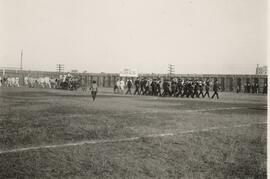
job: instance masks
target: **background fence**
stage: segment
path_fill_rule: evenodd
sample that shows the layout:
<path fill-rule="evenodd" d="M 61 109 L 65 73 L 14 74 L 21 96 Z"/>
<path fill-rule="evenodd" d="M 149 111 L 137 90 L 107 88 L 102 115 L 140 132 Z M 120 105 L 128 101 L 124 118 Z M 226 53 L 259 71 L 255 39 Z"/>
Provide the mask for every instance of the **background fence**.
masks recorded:
<path fill-rule="evenodd" d="M 207 74 L 176 74 L 171 77 L 177 77 L 183 79 L 187 79 L 194 80 L 192 79 L 204 80 L 209 79 L 213 82 L 216 78 L 221 87 L 221 91 L 225 91 L 230 92 L 236 91 L 239 86 L 240 92 L 244 92 L 246 83 L 248 83 L 251 85 L 257 83 L 259 86 L 259 92 L 263 92 L 263 88 L 265 83 L 267 84 L 267 75 L 229 75 Z M 83 81 L 84 85 L 89 86 L 93 82 L 91 81 L 96 80 L 98 85 L 101 87 L 111 87 L 112 89 L 118 78 L 127 79 L 126 77 L 120 77 L 119 74 L 113 73 L 69 73 L 73 75 L 78 75 L 82 76 Z M 59 78 L 59 74 L 60 75 L 68 74 L 65 72 L 59 72 L 37 71 L 31 71 L 23 70 L 15 69 L 17 70 L 11 69 L 0 69 L 0 76 L 13 77 L 19 77 L 19 81 L 20 85 L 24 86 L 24 77 L 28 76 L 29 77 L 42 77 Z M 165 74 L 141 74 L 141 76 L 148 78 L 154 78 L 158 77 L 162 80 L 169 77 Z M 136 77 L 129 78 L 134 82 Z"/>

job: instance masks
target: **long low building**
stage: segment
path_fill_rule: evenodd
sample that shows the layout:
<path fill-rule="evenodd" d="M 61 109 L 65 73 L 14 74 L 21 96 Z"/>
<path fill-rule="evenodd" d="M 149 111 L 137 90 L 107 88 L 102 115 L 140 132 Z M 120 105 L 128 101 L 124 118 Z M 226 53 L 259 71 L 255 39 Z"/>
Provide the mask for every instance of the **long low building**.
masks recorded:
<path fill-rule="evenodd" d="M 222 91 L 231 92 L 235 92 L 238 86 L 243 93 L 245 85 L 249 83 L 250 85 L 258 83 L 259 87 L 259 92 L 262 92 L 265 84 L 267 84 L 267 75 L 258 75 L 230 74 L 176 74 L 172 76 L 183 79 L 189 79 L 194 80 L 192 79 L 204 80 L 209 79 L 213 81 L 217 79 Z M 20 77 L 20 85 L 24 85 L 24 77 L 28 76 L 29 77 L 42 77 L 59 78 L 59 75 L 67 74 L 67 72 L 60 72 L 38 71 L 18 70 L 8 69 L 0 69 L 0 76 L 13 77 Z M 116 82 L 118 78 L 124 78 L 125 81 L 127 77 L 120 77 L 119 74 L 113 73 L 76 73 L 75 75 L 81 75 L 86 85 L 90 85 L 93 80 L 96 80 L 100 87 L 113 87 Z M 154 78 L 158 77 L 162 79 L 168 78 L 166 74 L 141 74 L 141 76 L 148 78 Z M 130 78 L 135 82 L 135 77 Z"/>

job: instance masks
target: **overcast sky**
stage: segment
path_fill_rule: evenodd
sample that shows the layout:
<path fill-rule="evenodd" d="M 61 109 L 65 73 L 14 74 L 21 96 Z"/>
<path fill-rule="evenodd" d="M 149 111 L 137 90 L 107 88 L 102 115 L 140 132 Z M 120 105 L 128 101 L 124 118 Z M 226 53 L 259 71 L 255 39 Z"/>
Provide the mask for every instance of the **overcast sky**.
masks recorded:
<path fill-rule="evenodd" d="M 175 64 L 175 73 L 214 73 L 227 74 L 231 73 L 248 74 L 255 73 L 256 64 L 266 64 L 267 58 L 267 0 L 0 0 L 0 66 L 19 67 L 20 63 L 20 50 L 24 48 L 23 59 L 23 69 L 44 70 L 55 71 L 58 63 L 65 64 L 65 70 L 76 69 L 80 71 L 86 70 L 90 72 L 118 72 L 123 68 L 137 68 L 139 72 L 150 73 L 167 73 L 168 64 Z"/>

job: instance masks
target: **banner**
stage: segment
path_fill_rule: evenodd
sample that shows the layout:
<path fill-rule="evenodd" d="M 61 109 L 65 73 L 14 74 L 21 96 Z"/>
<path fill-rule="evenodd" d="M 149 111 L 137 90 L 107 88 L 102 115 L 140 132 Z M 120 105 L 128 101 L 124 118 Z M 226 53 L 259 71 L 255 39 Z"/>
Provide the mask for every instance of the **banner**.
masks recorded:
<path fill-rule="evenodd" d="M 136 69 L 124 69 L 120 71 L 120 77 L 138 77 L 138 73 Z"/>

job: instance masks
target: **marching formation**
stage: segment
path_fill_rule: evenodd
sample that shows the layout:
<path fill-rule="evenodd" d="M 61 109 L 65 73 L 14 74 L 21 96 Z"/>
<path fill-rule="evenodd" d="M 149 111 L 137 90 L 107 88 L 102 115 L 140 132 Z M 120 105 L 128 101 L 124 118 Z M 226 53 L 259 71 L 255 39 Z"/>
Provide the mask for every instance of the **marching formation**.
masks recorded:
<path fill-rule="evenodd" d="M 1 77 L 0 75 L 0 88 L 1 86 L 12 87 L 20 87 L 19 82 L 19 77 L 8 77 L 10 78 L 6 77 Z"/>
<path fill-rule="evenodd" d="M 25 76 L 23 80 L 24 84 L 24 86 L 31 88 L 53 88 L 58 89 L 75 90 L 81 87 L 82 81 L 82 77 L 78 76 L 74 76 L 70 74 L 66 74 L 68 75 L 61 75 L 57 78 L 44 77 L 40 77 L 36 78 L 36 77 Z M 6 77 L 8 76 L 1 77 L 0 75 L 0 88 L 1 86 L 8 87 L 20 87 L 19 78 L 20 77 Z"/>
<path fill-rule="evenodd" d="M 210 98 L 219 97 L 218 91 L 220 90 L 220 85 L 216 79 L 211 82 L 209 78 L 204 81 L 196 79 L 195 80 L 175 78 L 168 79 L 162 80 L 158 78 L 154 78 L 138 77 L 134 82 L 130 79 L 125 80 L 124 82 L 123 78 L 118 78 L 114 86 L 114 93 L 141 95 L 163 96 L 173 97 L 202 98 L 206 97 Z M 0 77 L 0 86 L 9 87 L 20 87 L 20 85 L 31 88 L 49 88 L 69 90 L 75 90 L 80 89 L 83 91 L 87 91 L 89 84 L 84 76 L 80 75 L 72 75 L 68 73 L 64 75 L 60 75 L 56 78 L 51 78 L 47 76 L 43 77 L 37 77 L 25 76 L 22 79 L 17 76 L 13 77 L 3 76 L 5 77 Z M 259 89 L 258 83 L 251 83 L 247 82 L 241 86 L 242 85 L 237 85 L 235 92 L 254 93 L 259 94 L 260 90 L 263 94 L 267 94 L 267 85 L 266 81 Z M 209 91 L 214 91 L 211 97 Z M 99 85 L 98 81 L 95 82 Z"/>
<path fill-rule="evenodd" d="M 146 95 L 167 97 L 185 97 L 198 98 L 202 97 L 202 98 L 206 97 L 210 98 L 210 93 L 209 93 L 211 86 L 214 92 L 211 97 L 212 98 L 217 97 L 218 100 L 219 98 L 218 92 L 220 89 L 219 85 L 216 79 L 213 83 L 208 79 L 206 81 L 198 80 L 182 80 L 178 78 L 173 78 L 170 80 L 167 79 L 163 81 L 159 79 L 154 78 L 154 79 L 141 78 L 137 78 L 133 85 L 132 79 L 127 79 L 126 84 L 123 79 L 118 79 L 114 87 L 114 93 L 124 93 L 124 88 L 126 85 L 127 89 L 126 94 L 132 94 L 131 89 L 134 85 L 135 91 L 134 89 L 133 95 Z"/>

